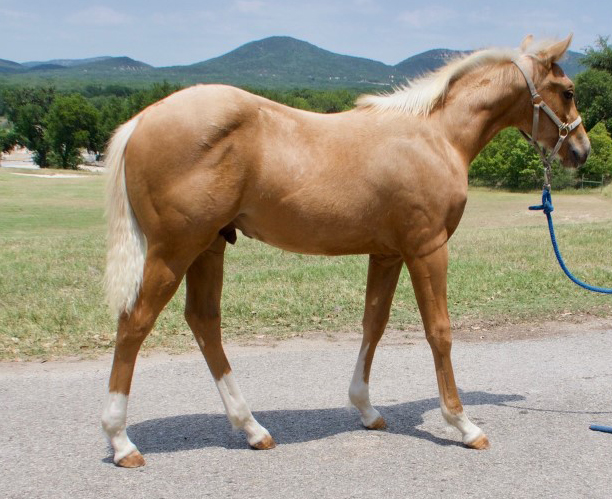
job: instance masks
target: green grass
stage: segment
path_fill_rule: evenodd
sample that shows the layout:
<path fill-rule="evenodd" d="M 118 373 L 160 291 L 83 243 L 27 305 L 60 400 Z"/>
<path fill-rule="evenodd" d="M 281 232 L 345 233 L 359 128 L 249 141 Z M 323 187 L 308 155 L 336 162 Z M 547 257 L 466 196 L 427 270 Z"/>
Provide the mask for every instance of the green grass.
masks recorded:
<path fill-rule="evenodd" d="M 113 348 L 114 324 L 107 311 L 101 289 L 105 251 L 102 201 L 103 178 L 91 176 L 67 180 L 17 176 L 0 170 L 0 358 L 5 359 L 97 354 Z M 522 194 L 472 190 L 462 225 L 450 242 L 449 307 L 454 324 L 544 321 L 570 312 L 608 316 L 612 310 L 610 297 L 583 291 L 571 284 L 562 274 L 554 259 L 543 214 L 527 212 L 526 206 L 538 202 L 538 193 Z M 319 257 L 290 254 L 240 236 L 237 245 L 228 247 L 223 302 L 224 337 L 286 336 L 309 331 L 359 331 L 366 282 L 367 256 Z M 612 199 L 596 194 L 579 195 L 555 194 L 555 217 L 561 249 L 569 266 L 580 277 L 596 285 L 612 286 Z M 182 315 L 184 292 L 183 286 L 157 321 L 156 328 L 145 343 L 145 348 L 161 348 L 177 352 L 196 348 Z M 402 330 L 420 323 L 408 275 L 404 270 L 396 293 L 389 327 Z"/>

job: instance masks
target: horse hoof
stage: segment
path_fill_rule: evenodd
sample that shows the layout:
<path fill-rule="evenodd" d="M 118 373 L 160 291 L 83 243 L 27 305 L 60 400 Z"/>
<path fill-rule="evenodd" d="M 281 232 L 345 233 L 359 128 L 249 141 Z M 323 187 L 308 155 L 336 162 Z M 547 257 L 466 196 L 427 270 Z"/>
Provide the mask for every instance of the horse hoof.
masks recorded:
<path fill-rule="evenodd" d="M 490 448 L 490 443 L 486 435 L 482 434 L 473 441 L 465 444 L 467 447 L 478 450 L 485 450 Z"/>
<path fill-rule="evenodd" d="M 142 455 L 138 450 L 135 450 L 117 462 L 116 465 L 120 467 L 133 468 L 141 467 L 145 465 L 145 460 Z"/>
<path fill-rule="evenodd" d="M 276 444 L 273 438 L 269 435 L 265 437 L 260 441 L 253 444 L 249 444 L 251 448 L 255 449 L 256 450 L 268 450 L 272 449 L 276 447 Z"/>
<path fill-rule="evenodd" d="M 382 416 L 379 416 L 375 421 L 368 425 L 364 425 L 366 429 L 373 430 L 384 430 L 387 428 L 387 424 Z"/>

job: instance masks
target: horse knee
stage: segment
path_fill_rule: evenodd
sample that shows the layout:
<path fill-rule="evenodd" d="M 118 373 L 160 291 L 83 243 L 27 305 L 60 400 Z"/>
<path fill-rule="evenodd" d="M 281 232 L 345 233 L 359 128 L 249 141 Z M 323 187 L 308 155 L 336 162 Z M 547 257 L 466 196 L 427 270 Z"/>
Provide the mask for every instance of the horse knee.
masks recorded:
<path fill-rule="evenodd" d="M 433 326 L 426 331 L 427 340 L 433 350 L 434 349 L 441 353 L 446 353 L 450 352 L 452 344 L 452 338 L 450 328 L 450 321 L 445 321 L 433 325 Z"/>

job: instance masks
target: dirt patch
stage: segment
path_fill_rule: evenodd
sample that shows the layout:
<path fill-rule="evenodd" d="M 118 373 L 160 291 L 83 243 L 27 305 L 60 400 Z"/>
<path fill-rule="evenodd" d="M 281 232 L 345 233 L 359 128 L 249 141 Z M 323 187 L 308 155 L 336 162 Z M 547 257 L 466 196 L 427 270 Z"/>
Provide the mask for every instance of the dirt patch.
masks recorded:
<path fill-rule="evenodd" d="M 528 340 L 536 340 L 564 336 L 585 335 L 612 330 L 612 319 L 606 319 L 577 315 L 564 317 L 561 321 L 547 321 L 542 323 L 490 324 L 483 322 L 479 324 L 459 325 L 453 329 L 454 342 L 485 343 L 501 343 Z M 360 332 L 324 332 L 316 331 L 301 333 L 282 339 L 260 335 L 256 337 L 227 340 L 224 344 L 230 358 L 237 355 L 257 353 L 262 354 L 273 351 L 312 351 L 351 346 L 358 350 L 362 336 Z M 42 371 L 74 371 L 80 369 L 83 363 L 94 364 L 104 369 L 110 368 L 112 354 L 104 353 L 93 359 L 89 356 L 85 359 L 78 357 L 59 358 L 51 360 L 13 361 L 0 362 L 0 373 L 5 374 Z M 380 346 L 405 345 L 412 345 L 426 341 L 422 327 L 416 327 L 406 330 L 387 330 L 381 341 Z M 146 350 L 139 353 L 140 363 L 154 363 L 164 359 L 177 358 L 202 357 L 194 346 L 194 351 L 188 353 L 174 354 L 158 350 Z"/>
<path fill-rule="evenodd" d="M 589 315 L 575 314 L 566 314 L 558 320 L 539 323 L 528 322 L 518 323 L 486 321 L 471 321 L 464 323 L 458 322 L 453 325 L 453 340 L 460 342 L 504 342 L 526 340 L 532 340 L 586 333 L 612 330 L 612 319 L 594 317 Z M 234 339 L 224 342 L 228 345 L 295 349 L 311 348 L 316 349 L 318 345 L 334 343 L 339 344 L 357 343 L 361 341 L 362 335 L 361 331 L 341 332 L 329 332 L 315 331 L 295 334 L 283 339 L 262 336 Z M 422 341 L 426 341 L 423 326 L 414 326 L 404 330 L 386 329 L 380 344 L 411 344 Z"/>
<path fill-rule="evenodd" d="M 468 203 L 459 230 L 476 228 L 481 229 L 513 227 L 540 226 L 546 223 L 541 211 L 528 211 L 528 206 L 541 204 L 541 196 L 539 192 L 523 193 L 512 193 L 500 191 L 485 191 L 478 189 L 472 189 L 468 195 Z M 599 192 L 585 191 L 584 195 L 580 190 L 574 193 L 560 192 L 552 192 L 555 210 L 553 214 L 556 223 L 589 223 L 606 221 L 612 219 L 612 198 L 604 196 Z"/>

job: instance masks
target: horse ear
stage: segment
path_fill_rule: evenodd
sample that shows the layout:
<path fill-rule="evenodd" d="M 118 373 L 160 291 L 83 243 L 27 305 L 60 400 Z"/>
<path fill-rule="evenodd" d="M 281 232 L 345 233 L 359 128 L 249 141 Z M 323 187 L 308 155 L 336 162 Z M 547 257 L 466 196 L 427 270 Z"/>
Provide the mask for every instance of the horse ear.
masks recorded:
<path fill-rule="evenodd" d="M 530 44 L 532 43 L 533 39 L 533 35 L 529 34 L 523 40 L 520 46 L 520 48 L 521 52 L 525 53 Z"/>
<path fill-rule="evenodd" d="M 542 61 L 546 66 L 550 66 L 554 63 L 558 61 L 565 53 L 569 47 L 571 43 L 573 34 L 570 34 L 566 39 L 562 40 L 551 45 L 541 50 L 538 55 Z"/>

